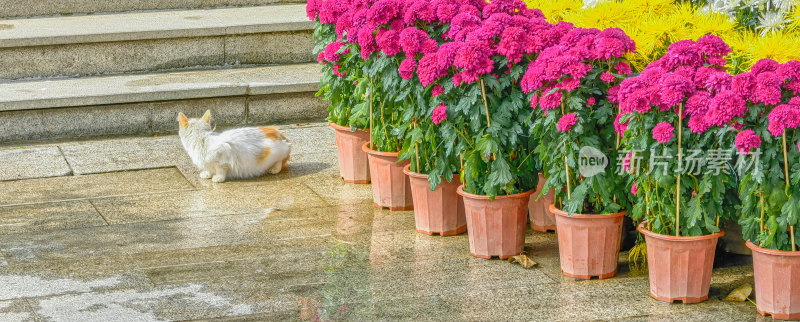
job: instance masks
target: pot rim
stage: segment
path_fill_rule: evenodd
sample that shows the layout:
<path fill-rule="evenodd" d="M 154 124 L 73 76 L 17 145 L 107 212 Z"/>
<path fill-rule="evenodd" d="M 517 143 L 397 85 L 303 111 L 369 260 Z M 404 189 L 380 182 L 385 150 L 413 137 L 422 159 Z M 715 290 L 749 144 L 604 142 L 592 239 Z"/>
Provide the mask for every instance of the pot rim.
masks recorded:
<path fill-rule="evenodd" d="M 460 184 L 456 192 L 463 197 L 472 199 L 483 200 L 488 200 L 491 198 L 488 196 L 471 194 L 464 191 L 464 184 Z M 534 189 L 512 195 L 503 195 L 495 196 L 495 200 L 502 199 L 508 199 L 528 197 L 533 194 L 535 189 Z"/>
<path fill-rule="evenodd" d="M 746 246 L 753 251 L 759 252 L 759 253 L 777 256 L 800 257 L 800 251 L 785 251 L 769 249 L 760 247 L 751 242 L 752 241 L 746 240 Z"/>
<path fill-rule="evenodd" d="M 373 155 L 380 156 L 393 157 L 397 157 L 399 156 L 399 152 L 384 152 L 370 149 L 369 147 L 370 141 L 366 141 L 362 146 L 362 150 L 367 153 Z"/>
<path fill-rule="evenodd" d="M 403 172 L 410 177 L 412 177 L 422 179 L 428 179 L 429 175 L 420 173 L 414 172 L 410 170 L 410 163 L 403 168 Z M 460 177 L 460 174 L 456 173 L 454 173 L 454 177 L 453 178 L 455 179 Z M 443 180 L 443 182 L 448 182 L 445 180 Z"/>
<path fill-rule="evenodd" d="M 410 168 L 410 163 L 403 168 L 403 171 L 407 176 L 422 179 L 427 179 L 428 177 L 428 175 L 411 171 Z"/>
<path fill-rule="evenodd" d="M 625 215 L 626 211 L 619 212 L 615 213 L 595 214 L 580 214 L 576 213 L 570 216 L 568 213 L 562 210 L 555 207 L 554 203 L 549 203 L 549 210 L 553 213 L 560 216 L 570 218 L 583 218 L 587 219 L 602 218 L 612 218 L 621 217 Z"/>
<path fill-rule="evenodd" d="M 329 122 L 329 126 L 335 130 L 339 131 L 346 132 L 354 133 L 349 127 L 341 126 L 333 122 Z M 354 132 L 364 132 L 368 133 L 369 132 L 368 130 L 358 129 Z"/>
<path fill-rule="evenodd" d="M 725 234 L 723 230 L 720 230 L 719 232 L 707 235 L 699 236 L 678 236 L 666 235 L 655 233 L 646 229 L 644 224 L 648 221 L 644 221 L 637 226 L 637 230 L 645 236 L 654 238 L 662 240 L 671 241 L 684 242 L 705 240 L 716 239 L 721 237 Z"/>

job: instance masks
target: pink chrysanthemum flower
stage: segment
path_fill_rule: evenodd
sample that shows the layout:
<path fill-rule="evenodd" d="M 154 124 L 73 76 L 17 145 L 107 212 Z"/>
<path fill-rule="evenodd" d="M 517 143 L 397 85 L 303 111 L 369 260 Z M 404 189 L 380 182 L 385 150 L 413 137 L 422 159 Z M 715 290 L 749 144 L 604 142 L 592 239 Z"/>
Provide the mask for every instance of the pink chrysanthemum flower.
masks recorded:
<path fill-rule="evenodd" d="M 745 155 L 750 154 L 752 149 L 756 149 L 760 147 L 762 141 L 760 137 L 752 130 L 748 129 L 739 133 L 735 139 L 735 145 L 739 153 Z"/>
<path fill-rule="evenodd" d="M 686 102 L 685 109 L 685 114 L 692 116 L 698 115 L 702 115 L 706 114 L 710 106 L 711 102 L 711 95 L 707 92 L 702 91 L 698 91 L 693 94 Z"/>
<path fill-rule="evenodd" d="M 489 46 L 481 42 L 474 41 L 465 43 L 455 57 L 453 64 L 456 67 L 463 69 L 462 80 L 468 83 L 478 80 L 481 75 L 489 73 L 493 70 L 493 65 L 494 63 L 490 57 L 492 56 L 492 52 Z"/>
<path fill-rule="evenodd" d="M 628 63 L 626 62 L 619 62 L 614 68 L 617 72 L 619 74 L 623 75 L 627 75 L 632 74 L 632 70 Z"/>
<path fill-rule="evenodd" d="M 317 58 L 317 62 L 322 63 L 324 65 L 326 63 L 325 60 L 325 54 L 323 50 L 321 53 L 320 51 Z"/>
<path fill-rule="evenodd" d="M 381 29 L 378 33 L 376 38 L 377 44 L 381 51 L 388 56 L 393 56 L 399 53 L 401 49 L 399 42 L 400 34 L 397 30 L 385 30 Z"/>
<path fill-rule="evenodd" d="M 756 76 L 764 72 L 773 72 L 777 70 L 780 64 L 776 61 L 771 59 L 762 59 L 757 62 L 751 67 L 751 73 Z"/>
<path fill-rule="evenodd" d="M 693 133 L 699 134 L 703 133 L 709 129 L 710 125 L 705 121 L 705 117 L 702 115 L 694 115 L 689 118 L 688 126 Z"/>
<path fill-rule="evenodd" d="M 417 0 L 407 7 L 403 15 L 403 22 L 408 25 L 413 25 L 417 21 L 423 21 L 427 23 L 433 22 L 436 18 L 436 11 L 429 1 L 423 0 Z"/>
<path fill-rule="evenodd" d="M 632 161 L 634 156 L 633 157 L 633 152 L 630 152 L 623 158 L 622 163 L 622 167 L 625 172 L 630 174 L 633 173 Z"/>
<path fill-rule="evenodd" d="M 509 62 L 515 63 L 519 63 L 525 53 L 526 45 L 528 41 L 528 37 L 524 29 L 517 27 L 509 27 L 503 31 L 500 42 L 497 47 L 497 52 L 507 58 Z"/>
<path fill-rule="evenodd" d="M 468 13 L 459 13 L 453 18 L 449 29 L 446 34 L 449 38 L 458 41 L 464 41 L 466 37 L 470 32 L 478 29 L 481 25 L 481 20 L 478 16 Z"/>
<path fill-rule="evenodd" d="M 428 38 L 428 34 L 421 30 L 413 27 L 409 27 L 402 30 L 399 36 L 399 42 L 401 47 L 403 51 L 407 57 L 414 57 L 420 50 L 424 41 Z"/>
<path fill-rule="evenodd" d="M 462 45 L 462 43 L 458 42 L 446 42 L 440 46 L 436 54 L 437 56 L 437 64 L 440 71 L 443 72 L 450 68 L 452 65 L 454 60 Z"/>
<path fill-rule="evenodd" d="M 593 58 L 607 60 L 611 58 L 615 58 L 622 57 L 627 52 L 635 52 L 635 44 L 621 29 L 615 28 L 608 28 L 599 33 L 594 41 L 594 49 L 596 56 Z"/>
<path fill-rule="evenodd" d="M 755 91 L 751 97 L 752 101 L 763 103 L 767 105 L 775 105 L 780 103 L 782 94 L 781 89 L 782 80 L 775 72 L 767 71 L 763 71 L 756 76 L 756 82 Z"/>
<path fill-rule="evenodd" d="M 755 87 L 755 76 L 751 73 L 744 73 L 733 76 L 731 84 L 731 89 L 738 95 L 742 97 L 749 97 L 753 94 Z"/>
<path fill-rule="evenodd" d="M 335 62 L 340 60 L 340 55 L 338 52 L 343 45 L 344 45 L 344 42 L 333 42 L 329 44 L 328 44 L 324 50 L 325 55 L 325 59 L 331 62 Z"/>
<path fill-rule="evenodd" d="M 427 86 L 435 82 L 439 78 L 444 76 L 444 73 L 438 68 L 437 54 L 426 54 L 420 59 L 417 72 L 422 86 Z"/>
<path fill-rule="evenodd" d="M 403 60 L 399 66 L 398 70 L 400 74 L 401 78 L 406 79 L 404 80 L 409 80 L 413 77 L 417 64 L 417 62 L 412 58 L 408 58 L 404 60 Z"/>
<path fill-rule="evenodd" d="M 681 40 L 670 45 L 667 52 L 663 58 L 664 68 L 671 70 L 683 65 L 688 66 L 699 66 L 703 64 L 703 60 L 701 51 L 696 43 L 691 40 Z"/>
<path fill-rule="evenodd" d="M 558 87 L 564 90 L 568 91 L 572 91 L 576 89 L 580 86 L 580 81 L 577 79 L 570 77 L 568 77 L 560 82 L 560 83 L 555 86 Z"/>
<path fill-rule="evenodd" d="M 722 71 L 718 71 L 710 74 L 705 82 L 705 87 L 712 93 L 716 93 L 730 89 L 732 77 L 726 72 Z"/>
<path fill-rule="evenodd" d="M 700 38 L 699 38 L 697 42 L 699 46 L 703 53 L 709 56 L 721 56 L 723 57 L 729 54 L 731 50 L 728 44 L 724 42 L 721 38 L 712 34 L 708 34 Z"/>
<path fill-rule="evenodd" d="M 587 98 L 586 106 L 589 107 L 593 106 L 596 102 L 596 99 L 594 97 L 591 97 Z"/>
<path fill-rule="evenodd" d="M 559 120 L 557 126 L 557 130 L 563 133 L 564 133 L 572 129 L 572 127 L 576 124 L 578 119 L 577 118 L 575 114 L 576 113 L 570 113 L 563 115 Z"/>
<path fill-rule="evenodd" d="M 454 0 L 432 0 L 431 3 L 431 8 L 435 10 L 436 16 L 442 23 L 449 23 L 458 12 L 459 5 L 458 1 Z"/>
<path fill-rule="evenodd" d="M 539 102 L 538 101 L 538 94 L 534 93 L 533 93 L 531 97 L 530 104 L 531 108 L 536 108 Z"/>
<path fill-rule="evenodd" d="M 446 112 L 447 108 L 446 104 L 442 103 L 433 110 L 431 117 L 431 119 L 435 125 L 438 125 L 447 118 L 447 114 Z"/>
<path fill-rule="evenodd" d="M 783 104 L 776 107 L 769 113 L 768 118 L 769 123 L 768 128 L 771 134 L 777 137 L 782 136 L 785 132 L 785 130 L 800 127 L 800 109 L 796 106 L 788 104 Z"/>
<path fill-rule="evenodd" d="M 615 81 L 616 78 L 615 77 L 612 73 L 608 72 L 605 72 L 601 74 L 600 79 L 605 82 L 607 83 L 611 83 Z"/>
<path fill-rule="evenodd" d="M 731 122 L 734 117 L 742 117 L 747 111 L 746 101 L 735 93 L 732 91 L 729 90 L 718 93 L 711 101 L 711 105 L 709 110 L 705 116 L 705 122 L 709 124 L 709 125 L 722 126 Z"/>
<path fill-rule="evenodd" d="M 539 105 L 545 113 L 551 109 L 558 107 L 562 101 L 562 91 L 556 91 L 552 93 L 548 94 L 549 89 L 546 89 L 545 93 L 541 97 L 539 101 Z"/>
<path fill-rule="evenodd" d="M 656 125 L 652 131 L 654 139 L 660 143 L 666 143 L 670 141 L 674 136 L 674 127 L 668 122 L 664 121 Z"/>
<path fill-rule="evenodd" d="M 347 74 L 346 71 L 342 70 L 340 72 L 341 66 L 337 64 L 335 64 L 333 68 L 333 74 L 341 78 L 346 77 Z"/>
<path fill-rule="evenodd" d="M 780 65 L 775 72 L 784 80 L 789 79 L 800 79 L 800 61 L 796 61 L 792 60 Z"/>
<path fill-rule="evenodd" d="M 358 32 L 358 43 L 361 48 L 360 52 L 362 59 L 367 60 L 371 54 L 377 50 L 377 46 L 374 39 L 373 30 L 368 26 L 366 26 Z"/>
<path fill-rule="evenodd" d="M 432 89 L 431 95 L 433 96 L 431 97 L 435 97 L 444 93 L 443 87 L 439 85 L 435 85 Z"/>
<path fill-rule="evenodd" d="M 402 2 L 395 0 L 378 0 L 370 7 L 367 16 L 367 22 L 376 26 L 387 24 L 396 18 L 400 18 L 400 11 L 402 7 Z M 327 0 L 326 2 L 344 2 L 346 1 Z"/>
<path fill-rule="evenodd" d="M 620 134 L 621 137 L 624 137 L 624 132 L 627 130 L 628 126 L 628 122 L 621 123 L 621 120 L 624 115 L 625 114 L 619 114 L 615 119 L 614 124 L 614 128 L 616 133 Z"/>
<path fill-rule="evenodd" d="M 322 1 L 314 0 L 307 0 L 306 13 L 309 20 L 313 21 L 315 20 L 320 9 L 320 3 L 318 3 Z"/>
<path fill-rule="evenodd" d="M 636 182 L 634 182 L 631 188 L 631 193 L 635 196 L 637 196 L 638 191 L 638 187 Z"/>

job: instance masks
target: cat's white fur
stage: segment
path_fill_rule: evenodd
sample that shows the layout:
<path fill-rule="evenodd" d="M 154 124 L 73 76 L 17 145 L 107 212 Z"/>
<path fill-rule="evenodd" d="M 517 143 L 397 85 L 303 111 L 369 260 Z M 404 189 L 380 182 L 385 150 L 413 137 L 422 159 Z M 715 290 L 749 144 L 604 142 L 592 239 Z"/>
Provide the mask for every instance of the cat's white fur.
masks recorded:
<path fill-rule="evenodd" d="M 266 173 L 277 174 L 282 170 L 288 160 L 291 150 L 291 145 L 283 134 L 272 128 L 260 127 L 241 128 L 225 131 L 221 133 L 213 132 L 210 123 L 210 110 L 206 112 L 200 119 L 188 119 L 183 113 L 179 113 L 179 136 L 183 146 L 194 164 L 201 170 L 200 177 L 206 179 L 211 178 L 213 182 L 223 182 L 228 179 L 240 179 L 260 176 Z M 267 132 L 277 134 L 277 140 L 269 139 Z"/>

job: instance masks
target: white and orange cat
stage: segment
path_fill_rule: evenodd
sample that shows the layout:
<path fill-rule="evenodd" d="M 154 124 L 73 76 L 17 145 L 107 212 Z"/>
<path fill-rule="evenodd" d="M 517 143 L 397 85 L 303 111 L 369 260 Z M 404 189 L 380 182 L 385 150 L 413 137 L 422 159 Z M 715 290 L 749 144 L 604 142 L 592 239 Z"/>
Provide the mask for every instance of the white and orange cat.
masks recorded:
<path fill-rule="evenodd" d="M 211 113 L 207 111 L 200 119 L 189 119 L 182 113 L 178 114 L 179 130 L 179 136 L 186 151 L 195 165 L 201 170 L 200 177 L 206 179 L 211 178 L 214 183 L 224 182 L 228 179 L 242 179 L 260 176 L 266 173 L 276 174 L 286 168 L 290 157 L 291 145 L 286 137 L 274 127 L 256 127 L 233 129 L 219 133 L 213 131 L 210 123 Z"/>

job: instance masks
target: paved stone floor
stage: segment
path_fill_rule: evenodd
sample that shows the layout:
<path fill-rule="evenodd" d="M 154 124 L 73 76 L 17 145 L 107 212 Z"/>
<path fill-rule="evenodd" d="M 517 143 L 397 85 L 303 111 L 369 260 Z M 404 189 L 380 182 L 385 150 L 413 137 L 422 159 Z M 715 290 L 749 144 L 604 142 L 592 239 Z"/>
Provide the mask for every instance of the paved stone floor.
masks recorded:
<path fill-rule="evenodd" d="M 730 290 L 744 282 L 752 282 L 752 266 L 724 264 L 714 270 L 710 300 L 698 305 L 669 305 L 649 298 L 647 277 L 629 274 L 626 253 L 621 254 L 619 276 L 606 280 L 576 281 L 560 275 L 555 235 L 528 230 L 525 248 L 540 265 L 530 270 L 498 260 L 482 260 L 470 257 L 467 236 L 443 237 L 421 235 L 415 231 L 413 213 L 381 211 L 372 207 L 370 186 L 345 184 L 339 180 L 333 133 L 324 123 L 283 127 L 295 150 L 289 172 L 252 180 L 215 184 L 199 179 L 175 136 L 84 141 L 0 147 L 0 194 L 0 320 L 123 321 L 220 319 L 225 320 L 626 320 L 726 321 L 761 320 L 753 304 L 721 301 Z"/>

